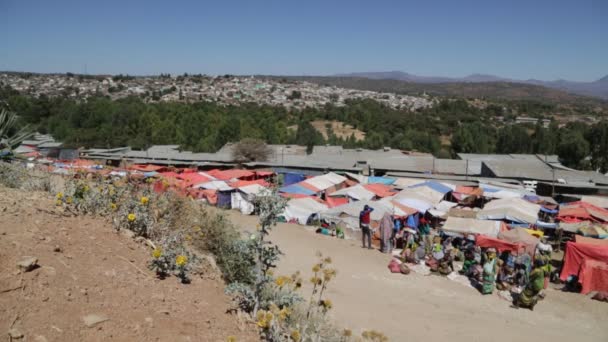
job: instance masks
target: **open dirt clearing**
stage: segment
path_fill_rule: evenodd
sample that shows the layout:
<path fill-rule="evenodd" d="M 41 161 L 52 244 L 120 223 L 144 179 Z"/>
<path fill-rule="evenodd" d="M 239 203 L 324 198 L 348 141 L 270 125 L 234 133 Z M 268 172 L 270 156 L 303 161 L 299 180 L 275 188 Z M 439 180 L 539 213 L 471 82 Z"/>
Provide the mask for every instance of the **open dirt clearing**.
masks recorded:
<path fill-rule="evenodd" d="M 298 270 L 304 271 L 304 280 L 311 276 L 311 267 L 316 260 L 315 253 L 319 251 L 333 259 L 338 275 L 330 286 L 327 297 L 333 301 L 332 316 L 339 325 L 350 328 L 357 333 L 365 329 L 378 329 L 395 341 L 503 341 L 608 341 L 608 304 L 594 301 L 586 296 L 549 289 L 545 300 L 540 302 L 533 312 L 526 309 L 511 309 L 509 303 L 496 295 L 482 296 L 474 289 L 435 275 L 425 276 L 413 273 L 407 276 L 389 273 L 387 268 L 389 257 L 378 252 L 362 249 L 357 241 L 337 239 L 320 235 L 302 226 L 291 224 L 279 224 L 270 237 L 285 253 L 279 266 L 279 272 L 288 274 Z M 254 230 L 257 220 L 255 216 L 244 216 L 234 211 L 227 211 L 227 215 L 244 230 Z"/>
<path fill-rule="evenodd" d="M 0 340 L 6 340 L 9 329 L 15 329 L 12 334 L 23 334 L 24 338 L 16 341 L 223 341 L 232 334 L 240 341 L 258 341 L 256 330 L 253 326 L 239 323 L 236 317 L 226 313 L 230 301 L 224 293 L 224 285 L 220 280 L 194 276 L 191 285 L 181 285 L 175 276 L 159 281 L 146 266 L 151 257 L 149 247 L 113 230 L 104 220 L 85 217 L 63 216 L 47 193 L 28 193 L 0 187 L 0 324 Z M 40 268 L 21 274 L 16 265 L 23 256 L 36 256 Z M 86 316 L 104 321 L 87 328 L 83 320 Z"/>

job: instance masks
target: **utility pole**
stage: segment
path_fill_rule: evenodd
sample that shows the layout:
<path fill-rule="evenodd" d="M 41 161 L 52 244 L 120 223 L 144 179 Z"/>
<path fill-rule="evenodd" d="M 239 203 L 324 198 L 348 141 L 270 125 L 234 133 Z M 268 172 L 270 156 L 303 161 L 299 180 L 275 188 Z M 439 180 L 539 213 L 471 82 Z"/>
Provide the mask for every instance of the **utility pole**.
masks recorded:
<path fill-rule="evenodd" d="M 552 168 L 552 198 L 556 197 L 555 196 L 555 168 Z"/>
<path fill-rule="evenodd" d="M 466 176 L 465 180 L 466 179 L 467 182 L 468 180 L 468 169 L 469 161 L 470 160 L 466 159 L 466 167 L 465 172 Z"/>

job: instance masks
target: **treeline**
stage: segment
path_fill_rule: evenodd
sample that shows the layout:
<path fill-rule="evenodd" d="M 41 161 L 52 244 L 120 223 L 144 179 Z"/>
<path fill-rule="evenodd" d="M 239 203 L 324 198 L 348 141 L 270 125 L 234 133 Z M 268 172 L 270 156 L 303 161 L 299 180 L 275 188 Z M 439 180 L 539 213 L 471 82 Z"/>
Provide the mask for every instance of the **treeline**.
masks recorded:
<path fill-rule="evenodd" d="M 535 153 L 558 154 L 565 164 L 572 167 L 608 171 L 608 120 L 591 126 L 580 123 L 572 123 L 560 128 L 555 121 L 547 128 L 537 125 L 519 125 L 512 122 L 519 109 L 551 110 L 533 102 L 517 102 L 508 106 L 495 104 L 482 109 L 464 100 L 444 100 L 431 108 L 415 111 L 392 109 L 372 100 L 351 101 L 341 108 L 331 104 L 319 109 L 308 108 L 301 111 L 288 111 L 283 108 L 246 103 L 239 106 L 224 106 L 208 102 L 186 103 L 147 103 L 135 96 L 114 101 L 104 97 L 89 98 L 85 101 L 64 98 L 32 97 L 23 96 L 8 87 L 2 87 L 0 91 L 0 99 L 21 116 L 22 124 L 29 124 L 37 131 L 51 134 L 57 139 L 73 146 L 106 148 L 128 145 L 140 150 L 156 144 L 178 144 L 186 149 L 199 152 L 214 152 L 226 143 L 248 138 L 262 139 L 271 144 L 297 144 L 309 146 L 324 144 L 339 144 L 349 148 L 358 147 L 377 149 L 387 146 L 395 148 L 432 153 L 439 157 L 448 158 L 460 152 L 471 153 Z M 364 141 L 357 141 L 354 136 L 339 138 L 327 126 L 327 140 L 309 123 L 314 120 L 338 120 L 367 133 Z M 542 118 L 542 110 L 535 115 Z"/>

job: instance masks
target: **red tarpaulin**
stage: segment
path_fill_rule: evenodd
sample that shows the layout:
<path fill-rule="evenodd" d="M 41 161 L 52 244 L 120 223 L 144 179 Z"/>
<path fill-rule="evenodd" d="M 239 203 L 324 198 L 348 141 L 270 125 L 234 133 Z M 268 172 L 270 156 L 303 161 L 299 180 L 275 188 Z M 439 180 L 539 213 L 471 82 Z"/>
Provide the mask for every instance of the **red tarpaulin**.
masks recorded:
<path fill-rule="evenodd" d="M 190 172 L 186 173 L 182 173 L 177 176 L 177 178 L 186 181 L 187 186 L 190 186 L 198 184 L 205 183 L 210 181 L 212 180 L 208 177 L 204 176 L 195 172 Z"/>
<path fill-rule="evenodd" d="M 567 242 L 565 252 L 564 263 L 560 277 L 561 281 L 566 281 L 569 276 L 573 275 L 578 276 L 579 282 L 583 287 L 583 293 L 587 293 L 595 290 L 608 289 L 608 278 L 606 274 L 608 271 L 608 246 L 583 243 Z"/>
<path fill-rule="evenodd" d="M 247 170 L 234 169 L 230 170 L 219 170 L 215 169 L 207 172 L 211 176 L 219 180 L 224 180 L 224 181 L 232 179 L 247 179 L 255 177 L 255 173 Z"/>
<path fill-rule="evenodd" d="M 366 184 L 362 186 L 369 191 L 374 193 L 377 196 L 382 198 L 391 196 L 395 194 L 395 191 L 389 186 L 384 184 L 378 183 L 374 183 L 376 184 Z"/>
<path fill-rule="evenodd" d="M 160 170 L 165 168 L 166 167 L 156 165 L 148 164 L 142 165 L 144 164 L 136 164 L 129 167 L 130 170 L 135 170 L 143 172 L 161 171 Z"/>
<path fill-rule="evenodd" d="M 585 259 L 582 264 L 578 280 L 582 287 L 581 294 L 586 294 L 592 291 L 608 291 L 608 264 L 597 260 Z"/>
<path fill-rule="evenodd" d="M 579 201 L 566 204 L 560 206 L 560 209 L 557 217 L 561 220 L 567 222 L 577 222 L 573 220 L 590 220 L 602 222 L 608 222 L 608 210 L 598 207 L 586 202 Z"/>
<path fill-rule="evenodd" d="M 269 177 L 274 175 L 274 172 L 270 171 L 255 171 L 256 176 L 260 178 L 264 178 Z"/>
<path fill-rule="evenodd" d="M 241 180 L 229 183 L 228 184 L 230 187 L 235 188 L 239 188 L 244 186 L 256 184 L 260 185 L 264 187 L 269 187 L 270 185 L 269 183 L 262 179 L 257 179 L 259 180 Z"/>
<path fill-rule="evenodd" d="M 516 254 L 523 249 L 523 245 L 489 237 L 484 235 L 476 235 L 476 245 L 486 248 L 491 248 L 489 247 L 495 248 L 500 252 L 509 251 Z"/>
<path fill-rule="evenodd" d="M 349 203 L 349 202 L 348 198 L 344 197 L 342 197 L 344 198 L 327 196 L 326 199 L 327 204 L 329 208 L 333 208 L 344 204 Z"/>
<path fill-rule="evenodd" d="M 595 238 L 585 237 L 581 235 L 575 235 L 575 242 L 579 243 L 583 243 L 601 245 L 608 246 L 608 239 L 599 239 Z"/>

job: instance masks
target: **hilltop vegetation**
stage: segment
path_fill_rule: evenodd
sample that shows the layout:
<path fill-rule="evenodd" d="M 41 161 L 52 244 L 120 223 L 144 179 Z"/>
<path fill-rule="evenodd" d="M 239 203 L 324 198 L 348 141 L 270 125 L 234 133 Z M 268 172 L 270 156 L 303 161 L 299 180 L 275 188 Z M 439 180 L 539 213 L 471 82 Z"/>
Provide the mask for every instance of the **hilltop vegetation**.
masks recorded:
<path fill-rule="evenodd" d="M 513 101 L 508 104 L 486 101 L 482 104 L 461 99 L 444 99 L 433 107 L 416 110 L 394 109 L 373 100 L 366 99 L 346 101 L 345 106 L 326 105 L 321 108 L 307 108 L 287 111 L 284 107 L 243 103 L 238 106 L 226 106 L 211 102 L 180 103 L 176 102 L 158 103 L 147 103 L 137 96 L 114 100 L 104 97 L 92 97 L 84 101 L 59 97 L 27 97 L 5 86 L 0 91 L 0 99 L 6 102 L 10 109 L 18 113 L 23 124 L 28 124 L 42 133 L 50 133 L 57 139 L 77 147 L 113 147 L 130 145 L 135 148 L 146 148 L 154 144 L 180 144 L 184 149 L 212 153 L 228 142 L 234 142 L 247 138 L 260 139 L 273 144 L 297 144 L 310 146 L 328 143 L 354 147 L 377 149 L 387 146 L 407 150 L 415 150 L 432 153 L 440 157 L 450 157 L 459 152 L 476 153 L 535 153 L 558 154 L 569 167 L 608 170 L 608 121 L 599 121 L 591 125 L 575 121 L 560 126 L 554 119 L 548 129 L 539 124 L 514 124 L 515 116 L 523 113 L 532 117 L 553 119 L 552 115 L 557 109 L 557 105 L 533 101 Z M 309 123 L 316 120 L 325 120 L 341 122 L 365 133 L 365 140 L 358 141 L 354 135 L 344 138 L 329 131 L 326 139 Z"/>

